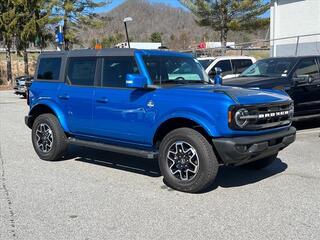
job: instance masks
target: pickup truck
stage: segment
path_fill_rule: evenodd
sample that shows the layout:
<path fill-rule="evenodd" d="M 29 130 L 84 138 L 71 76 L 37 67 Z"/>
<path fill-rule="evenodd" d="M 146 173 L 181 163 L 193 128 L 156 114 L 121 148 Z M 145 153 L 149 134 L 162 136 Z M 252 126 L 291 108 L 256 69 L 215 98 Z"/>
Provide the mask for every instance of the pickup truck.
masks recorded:
<path fill-rule="evenodd" d="M 42 53 L 38 59 L 36 73 L 28 94 L 30 110 L 25 119 L 26 125 L 32 129 L 32 141 L 35 151 L 41 159 L 51 161 L 58 160 L 64 155 L 69 144 L 101 149 L 145 158 L 158 159 L 161 172 L 167 185 L 177 190 L 188 192 L 201 192 L 213 183 L 221 164 L 232 166 L 243 166 L 260 169 L 270 165 L 277 157 L 278 152 L 286 147 L 295 140 L 295 128 L 290 125 L 293 112 L 293 103 L 288 95 L 279 90 L 268 90 L 264 91 L 214 85 L 198 61 L 188 54 L 168 51 L 125 49 L 102 49 L 100 50 L 75 50 L 67 52 Z"/>
<path fill-rule="evenodd" d="M 208 75 L 213 79 L 216 74 L 215 68 L 219 68 L 222 70 L 221 75 L 223 79 L 227 79 L 232 78 L 239 76 L 242 72 L 242 71 L 246 69 L 254 63 L 257 61 L 254 57 L 242 56 L 220 56 L 216 57 L 201 57 L 197 58 L 197 59 L 203 67 Z"/>
<path fill-rule="evenodd" d="M 320 118 L 320 112 L 320 56 L 299 56 L 297 57 L 280 57 L 263 59 L 258 61 L 243 72 L 239 77 L 223 80 L 223 85 L 224 85 L 248 88 L 265 89 L 276 89 L 284 91 L 293 99 L 295 111 L 293 121 L 299 121 L 314 118 Z"/>

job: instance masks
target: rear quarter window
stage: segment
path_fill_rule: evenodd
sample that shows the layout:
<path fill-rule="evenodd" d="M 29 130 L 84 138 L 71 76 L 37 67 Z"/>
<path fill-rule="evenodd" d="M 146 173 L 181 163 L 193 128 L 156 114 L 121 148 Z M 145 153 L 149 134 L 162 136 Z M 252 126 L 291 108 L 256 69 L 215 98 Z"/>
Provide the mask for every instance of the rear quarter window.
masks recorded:
<path fill-rule="evenodd" d="M 61 65 L 61 58 L 41 58 L 39 64 L 38 68 L 37 79 L 42 80 L 48 80 L 57 81 L 59 80 Z"/>

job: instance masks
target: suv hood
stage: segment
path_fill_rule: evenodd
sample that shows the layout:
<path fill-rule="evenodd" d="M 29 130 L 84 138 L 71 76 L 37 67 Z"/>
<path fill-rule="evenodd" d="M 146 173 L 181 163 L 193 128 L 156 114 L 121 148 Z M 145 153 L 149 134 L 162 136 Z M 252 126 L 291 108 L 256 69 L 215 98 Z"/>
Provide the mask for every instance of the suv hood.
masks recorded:
<path fill-rule="evenodd" d="M 269 86 L 271 86 L 280 82 L 283 82 L 285 78 L 283 77 L 239 77 L 235 78 L 223 79 L 223 85 L 231 86 L 246 87 L 259 87 L 266 88 Z"/>
<path fill-rule="evenodd" d="M 200 95 L 207 94 L 223 94 L 229 96 L 235 103 L 244 105 L 255 104 L 259 104 L 273 102 L 282 102 L 291 101 L 291 99 L 285 92 L 278 90 L 263 90 L 249 89 L 237 87 L 224 86 L 218 85 L 206 85 L 201 84 L 197 85 L 185 85 L 181 86 L 181 85 L 173 87 L 167 88 L 163 88 L 167 91 L 173 91 L 175 95 L 177 91 L 181 94 L 195 95 L 202 94 Z"/>

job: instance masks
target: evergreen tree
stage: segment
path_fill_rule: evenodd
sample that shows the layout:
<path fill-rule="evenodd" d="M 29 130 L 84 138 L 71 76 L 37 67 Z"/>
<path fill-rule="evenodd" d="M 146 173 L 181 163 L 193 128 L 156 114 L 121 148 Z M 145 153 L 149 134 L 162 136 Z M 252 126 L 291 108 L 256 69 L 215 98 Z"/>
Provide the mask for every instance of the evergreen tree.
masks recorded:
<path fill-rule="evenodd" d="M 11 0 L 1 0 L 0 3 L 0 30 L 2 39 L 6 48 L 6 52 L 7 74 L 7 82 L 13 84 L 12 79 L 12 74 L 11 53 L 12 47 L 18 20 L 18 15 L 16 11 L 15 1 Z"/>
<path fill-rule="evenodd" d="M 48 23 L 55 23 L 59 20 L 56 18 L 51 18 L 51 5 L 48 0 L 19 0 L 16 8 L 19 13 L 18 24 L 16 35 L 17 39 L 16 44 L 18 51 L 23 51 L 24 65 L 24 71 L 27 76 L 29 74 L 28 65 L 28 57 L 27 48 L 29 47 L 30 43 L 34 43 L 36 45 L 43 44 L 44 40 L 43 38 L 53 38 L 52 34 L 48 31 Z"/>
<path fill-rule="evenodd" d="M 55 15 L 60 17 L 63 22 L 64 46 L 66 50 L 69 50 L 72 44 L 79 42 L 77 37 L 78 27 L 79 25 L 85 26 L 88 28 L 97 27 L 101 26 L 102 23 L 97 14 L 93 12 L 94 9 L 105 5 L 106 1 L 86 0 L 54 0 L 54 8 L 53 12 Z M 111 1 L 107 1 L 109 3 Z"/>
<path fill-rule="evenodd" d="M 162 42 L 162 33 L 158 32 L 153 32 L 150 37 L 151 42 Z"/>
<path fill-rule="evenodd" d="M 269 25 L 269 19 L 259 17 L 269 9 L 269 3 L 266 3 L 262 0 L 180 0 L 180 2 L 190 9 L 196 17 L 196 22 L 201 26 L 207 26 L 214 30 L 220 32 L 220 38 L 222 45 L 222 50 L 224 53 L 227 41 L 228 32 L 231 31 L 255 30 Z"/>

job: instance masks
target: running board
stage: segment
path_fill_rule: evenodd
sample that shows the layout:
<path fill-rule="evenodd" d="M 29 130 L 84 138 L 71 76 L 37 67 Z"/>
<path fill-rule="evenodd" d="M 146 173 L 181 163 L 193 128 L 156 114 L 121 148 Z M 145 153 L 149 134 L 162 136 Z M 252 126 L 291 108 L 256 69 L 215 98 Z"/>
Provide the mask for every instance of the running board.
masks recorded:
<path fill-rule="evenodd" d="M 158 152 L 142 150 L 130 148 L 101 143 L 76 139 L 77 138 L 68 138 L 68 142 L 71 144 L 81 146 L 97 149 L 113 152 L 139 157 L 143 158 L 152 159 L 156 158 L 158 154 Z"/>

